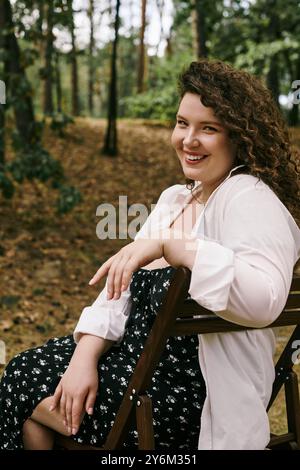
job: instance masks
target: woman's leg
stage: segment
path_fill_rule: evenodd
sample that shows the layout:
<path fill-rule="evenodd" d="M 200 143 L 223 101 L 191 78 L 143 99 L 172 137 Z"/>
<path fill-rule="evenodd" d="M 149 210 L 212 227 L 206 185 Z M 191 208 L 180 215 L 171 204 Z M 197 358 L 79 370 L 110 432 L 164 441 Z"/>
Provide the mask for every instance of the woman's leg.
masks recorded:
<path fill-rule="evenodd" d="M 25 422 L 23 426 L 23 442 L 25 450 L 48 450 L 53 449 L 55 433 L 56 432 L 65 436 L 71 436 L 71 432 L 68 432 L 63 423 L 63 419 L 58 408 L 50 412 L 49 409 L 51 401 L 51 397 L 47 397 L 38 404 L 30 417 Z"/>
<path fill-rule="evenodd" d="M 65 436 L 71 436 L 72 433 L 67 430 L 63 423 L 63 418 L 60 412 L 59 408 L 56 409 L 50 412 L 49 409 L 51 402 L 52 402 L 51 397 L 47 397 L 40 402 L 36 407 L 33 412 L 30 418 L 34 421 L 47 427 Z M 80 420 L 82 421 L 84 414 L 84 412 Z"/>
<path fill-rule="evenodd" d="M 0 382 L 0 449 L 18 450 L 23 448 L 23 425 L 29 418 L 34 421 L 62 434 L 68 434 L 58 410 L 50 412 L 47 398 L 53 394 L 57 385 L 69 363 L 76 345 L 72 336 L 50 339 L 45 345 L 22 352 L 13 358 L 6 367 Z M 29 429 L 29 434 L 34 433 L 32 425 L 26 425 Z"/>
<path fill-rule="evenodd" d="M 52 450 L 54 443 L 54 431 L 48 428 L 43 425 L 36 422 L 29 417 L 25 422 L 23 426 L 23 442 L 25 450 Z"/>

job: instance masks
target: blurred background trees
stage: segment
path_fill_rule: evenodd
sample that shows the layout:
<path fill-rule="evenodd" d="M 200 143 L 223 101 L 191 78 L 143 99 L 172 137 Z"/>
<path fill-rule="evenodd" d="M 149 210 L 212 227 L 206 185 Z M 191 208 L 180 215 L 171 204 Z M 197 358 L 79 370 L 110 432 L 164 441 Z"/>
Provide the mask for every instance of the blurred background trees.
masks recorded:
<path fill-rule="evenodd" d="M 172 122 L 178 103 L 176 83 L 178 73 L 193 60 L 203 56 L 221 59 L 260 76 L 269 87 L 291 126 L 299 126 L 299 105 L 292 102 L 292 82 L 300 78 L 300 6 L 298 0 L 104 0 L 0 0 L 0 79 L 7 84 L 7 103 L 0 107 L 0 187 L 5 197 L 13 196 L 14 181 L 20 182 L 25 178 L 51 182 L 58 189 L 68 195 L 69 208 L 81 199 L 74 188 L 67 189 L 61 165 L 44 150 L 41 142 L 45 121 L 62 137 L 67 124 L 79 116 L 108 119 L 105 140 L 99 143 L 99 151 L 109 156 L 117 156 L 117 119 L 128 118 L 152 119 Z M 5 125 L 14 121 L 12 137 L 16 159 L 5 163 Z"/>
<path fill-rule="evenodd" d="M 300 56 L 299 40 L 300 36 L 300 6 L 298 0 L 124 0 L 105 0 L 101 1 L 91 0 L 1 0 L 1 76 L 4 77 L 5 53 L 9 63 L 14 61 L 15 56 L 9 56 L 5 40 L 7 29 L 12 29 L 21 54 L 20 59 L 31 85 L 34 109 L 39 114 L 52 115 L 60 111 L 73 116 L 84 116 L 107 117 L 111 71 L 111 59 L 115 35 L 115 20 L 117 4 L 120 3 L 120 28 L 118 50 L 116 62 L 118 78 L 118 117 L 127 117 L 136 114 L 136 107 L 131 107 L 129 97 L 145 100 L 148 93 L 163 97 L 168 94 L 170 80 L 175 82 L 178 71 L 192 60 L 202 56 L 221 59 L 251 71 L 263 77 L 277 99 L 290 91 L 292 81 L 298 79 Z M 159 118 L 161 113 L 155 105 L 144 116 L 151 118 L 151 111 Z M 299 119 L 294 112 L 289 115 L 296 125 Z M 11 8 L 10 20 L 4 15 Z"/>

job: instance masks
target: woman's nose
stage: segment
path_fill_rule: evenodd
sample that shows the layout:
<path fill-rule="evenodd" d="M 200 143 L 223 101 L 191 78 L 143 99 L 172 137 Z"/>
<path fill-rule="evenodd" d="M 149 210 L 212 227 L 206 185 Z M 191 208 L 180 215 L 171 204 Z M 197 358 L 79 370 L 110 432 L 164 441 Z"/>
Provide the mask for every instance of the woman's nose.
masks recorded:
<path fill-rule="evenodd" d="M 183 140 L 183 145 L 187 147 L 199 147 L 201 144 L 198 138 L 193 135 L 187 134 Z"/>

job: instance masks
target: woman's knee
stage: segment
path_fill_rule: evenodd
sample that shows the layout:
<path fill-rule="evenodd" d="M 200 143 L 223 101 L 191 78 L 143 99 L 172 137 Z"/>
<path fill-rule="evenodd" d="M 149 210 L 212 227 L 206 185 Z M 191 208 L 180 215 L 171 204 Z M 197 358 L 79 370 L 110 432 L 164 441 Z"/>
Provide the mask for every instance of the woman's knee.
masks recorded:
<path fill-rule="evenodd" d="M 25 450 L 52 450 L 53 448 L 55 435 L 54 431 L 36 422 L 30 418 L 28 418 L 23 425 L 23 444 Z"/>
<path fill-rule="evenodd" d="M 51 397 L 49 396 L 42 400 L 36 407 L 33 411 L 31 418 L 35 421 L 46 426 L 62 435 L 67 436 L 71 436 L 73 433 L 69 432 L 63 422 L 63 418 L 61 414 L 59 408 L 52 411 L 48 411 L 51 403 Z"/>

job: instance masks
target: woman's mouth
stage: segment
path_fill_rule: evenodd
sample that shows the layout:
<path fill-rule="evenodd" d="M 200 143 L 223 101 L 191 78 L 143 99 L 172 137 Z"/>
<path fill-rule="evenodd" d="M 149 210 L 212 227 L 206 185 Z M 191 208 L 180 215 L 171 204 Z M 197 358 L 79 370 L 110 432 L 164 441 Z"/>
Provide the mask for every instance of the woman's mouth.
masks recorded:
<path fill-rule="evenodd" d="M 190 165 L 194 165 L 199 164 L 204 160 L 210 155 L 195 155 L 185 154 L 185 159 L 186 163 Z"/>

